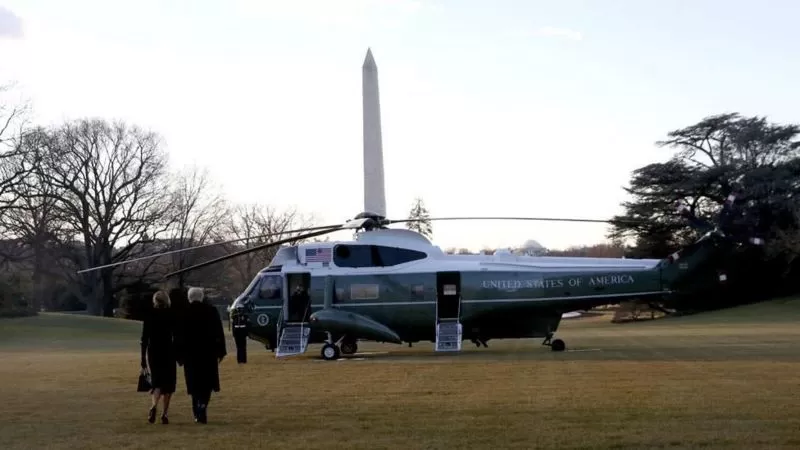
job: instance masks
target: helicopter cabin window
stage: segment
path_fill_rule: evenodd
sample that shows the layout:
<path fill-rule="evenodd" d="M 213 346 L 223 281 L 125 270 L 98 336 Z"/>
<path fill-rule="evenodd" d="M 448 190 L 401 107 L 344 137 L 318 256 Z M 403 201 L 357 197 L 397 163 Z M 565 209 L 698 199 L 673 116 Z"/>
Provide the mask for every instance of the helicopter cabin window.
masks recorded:
<path fill-rule="evenodd" d="M 334 250 L 334 263 L 339 267 L 363 268 L 364 267 L 381 267 L 392 266 L 423 259 L 427 257 L 426 253 L 414 250 L 394 247 L 373 245 L 337 245 Z"/>
<path fill-rule="evenodd" d="M 282 289 L 282 281 L 280 275 L 268 275 L 263 277 L 259 286 L 258 294 L 260 299 L 269 300 L 274 300 L 281 299 Z"/>
<path fill-rule="evenodd" d="M 354 284 L 350 286 L 350 295 L 351 299 L 356 300 L 374 300 L 379 298 L 379 285 L 375 284 Z"/>

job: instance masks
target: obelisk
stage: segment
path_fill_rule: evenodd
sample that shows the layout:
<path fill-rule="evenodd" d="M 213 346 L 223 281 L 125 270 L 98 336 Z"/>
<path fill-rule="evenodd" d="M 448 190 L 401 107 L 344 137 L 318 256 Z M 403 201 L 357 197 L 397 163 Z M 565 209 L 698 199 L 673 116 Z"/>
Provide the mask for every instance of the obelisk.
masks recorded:
<path fill-rule="evenodd" d="M 386 217 L 386 208 L 383 165 L 382 142 L 378 79 L 377 67 L 370 48 L 368 49 L 362 68 L 363 133 L 364 198 L 364 211 Z"/>

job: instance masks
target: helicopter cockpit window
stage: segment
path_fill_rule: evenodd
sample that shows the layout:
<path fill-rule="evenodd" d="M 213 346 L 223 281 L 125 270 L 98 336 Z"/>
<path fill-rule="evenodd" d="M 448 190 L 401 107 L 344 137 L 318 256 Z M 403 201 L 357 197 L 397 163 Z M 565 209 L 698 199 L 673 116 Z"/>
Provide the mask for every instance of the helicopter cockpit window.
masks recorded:
<path fill-rule="evenodd" d="M 341 267 L 350 267 L 355 268 L 392 266 L 426 258 L 428 256 L 423 252 L 407 249 L 386 246 L 366 245 L 336 245 L 334 252 L 334 265 Z"/>
<path fill-rule="evenodd" d="M 263 277 L 259 286 L 259 298 L 266 300 L 276 300 L 281 298 L 282 288 L 281 290 L 282 283 L 281 276 L 270 276 L 268 275 Z"/>

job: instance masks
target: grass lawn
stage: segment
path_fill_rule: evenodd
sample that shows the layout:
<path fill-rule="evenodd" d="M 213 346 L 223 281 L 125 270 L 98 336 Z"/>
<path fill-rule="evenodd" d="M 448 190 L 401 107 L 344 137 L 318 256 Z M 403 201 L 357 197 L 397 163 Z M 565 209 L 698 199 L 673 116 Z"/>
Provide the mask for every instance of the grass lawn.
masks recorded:
<path fill-rule="evenodd" d="M 281 361 L 250 340 L 248 365 L 236 365 L 234 344 L 229 341 L 229 357 L 221 364 L 222 390 L 211 399 L 208 426 L 194 425 L 181 378 L 167 426 L 146 424 L 147 395 L 136 393 L 139 323 L 89 317 L 52 314 L 0 321 L 0 397 L 0 448 L 217 448 L 357 448 L 362 449 L 397 448 L 620 448 L 800 448 L 800 300 L 772 302 L 694 316 L 614 325 L 608 316 L 564 321 L 557 335 L 567 343 L 567 353 L 553 353 L 538 340 L 489 341 L 489 349 L 476 348 L 467 341 L 461 354 L 434 354 L 432 342 L 406 347 L 361 343 L 363 357 L 335 362 L 318 361 L 319 345 L 312 346 L 306 355 Z"/>

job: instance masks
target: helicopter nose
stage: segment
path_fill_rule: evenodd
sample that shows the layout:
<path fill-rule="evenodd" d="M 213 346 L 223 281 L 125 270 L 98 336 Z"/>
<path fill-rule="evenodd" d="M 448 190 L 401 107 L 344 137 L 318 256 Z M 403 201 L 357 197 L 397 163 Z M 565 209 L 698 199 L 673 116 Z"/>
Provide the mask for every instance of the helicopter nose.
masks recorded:
<path fill-rule="evenodd" d="M 247 297 L 240 297 L 236 299 L 235 299 L 231 305 L 230 308 L 232 310 L 246 310 L 248 306 Z"/>

